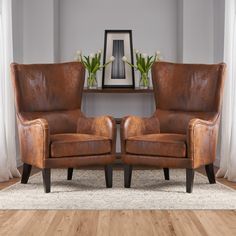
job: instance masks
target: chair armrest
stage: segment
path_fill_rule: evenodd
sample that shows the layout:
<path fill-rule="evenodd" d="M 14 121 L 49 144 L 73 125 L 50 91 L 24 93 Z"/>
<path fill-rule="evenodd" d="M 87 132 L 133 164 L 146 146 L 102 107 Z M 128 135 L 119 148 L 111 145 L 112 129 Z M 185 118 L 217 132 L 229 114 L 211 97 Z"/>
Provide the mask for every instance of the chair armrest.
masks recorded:
<path fill-rule="evenodd" d="M 101 136 L 106 137 L 110 139 L 113 139 L 115 128 L 115 119 L 109 116 L 89 117 L 81 116 L 78 118 L 77 125 L 77 133 L 89 134 Z"/>
<path fill-rule="evenodd" d="M 141 135 L 150 134 L 160 133 L 160 124 L 158 118 L 155 116 L 154 116 L 147 118 L 143 118 L 136 116 L 127 116 L 122 119 L 121 125 L 121 129 L 122 137 L 124 140 L 128 138 L 129 137 Z"/>
<path fill-rule="evenodd" d="M 48 123 L 45 119 L 37 118 L 39 119 L 30 120 L 26 118 L 23 115 L 19 114 L 17 116 L 18 126 L 19 138 L 21 157 L 23 162 L 29 164 L 33 165 L 37 167 L 42 168 L 44 167 L 44 160 L 49 157 L 49 128 Z"/>
<path fill-rule="evenodd" d="M 47 119 L 39 118 L 31 120 L 25 118 L 21 115 L 19 115 L 18 118 L 19 121 L 24 127 L 37 125 L 42 126 L 40 127 L 44 130 L 48 130 L 49 126 L 48 127 L 48 122 L 45 120 Z"/>
<path fill-rule="evenodd" d="M 196 168 L 202 165 L 205 165 L 213 163 L 216 157 L 216 151 L 218 135 L 219 123 L 219 115 L 215 115 L 212 119 L 206 120 L 195 118 L 191 120 L 190 121 L 188 126 L 187 135 L 188 157 L 192 159 L 193 161 L 193 168 Z"/>
<path fill-rule="evenodd" d="M 112 117 L 108 116 L 90 117 L 81 116 L 78 118 L 77 125 L 77 133 L 88 134 L 100 136 L 102 136 L 110 139 L 112 143 L 112 152 L 115 153 L 116 139 L 116 126 L 115 119 Z"/>

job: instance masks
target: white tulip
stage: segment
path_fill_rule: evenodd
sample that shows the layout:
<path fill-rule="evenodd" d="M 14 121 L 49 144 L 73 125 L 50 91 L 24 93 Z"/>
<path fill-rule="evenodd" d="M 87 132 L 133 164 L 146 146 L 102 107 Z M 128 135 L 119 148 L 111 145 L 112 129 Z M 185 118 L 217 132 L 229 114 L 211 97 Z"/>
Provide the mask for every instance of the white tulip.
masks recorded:
<path fill-rule="evenodd" d="M 92 53 L 89 55 L 89 59 L 90 57 L 91 59 L 95 57 L 94 53 Z"/>
<path fill-rule="evenodd" d="M 113 56 L 111 56 L 110 59 L 111 62 L 115 60 L 115 57 Z"/>
<path fill-rule="evenodd" d="M 138 54 L 139 52 L 139 50 L 135 50 L 135 53 Z"/>
<path fill-rule="evenodd" d="M 97 53 L 99 54 L 103 53 L 102 52 L 101 48 L 100 51 L 99 49 Z"/>
<path fill-rule="evenodd" d="M 156 51 L 156 56 L 160 56 L 161 52 L 160 54 L 160 51 Z"/>
<path fill-rule="evenodd" d="M 123 56 L 122 59 L 122 61 L 126 62 L 128 60 L 126 56 Z"/>
<path fill-rule="evenodd" d="M 79 57 L 82 53 L 79 49 L 76 53 Z"/>
<path fill-rule="evenodd" d="M 147 58 L 147 54 L 146 53 L 142 53 L 142 56 L 145 60 Z"/>

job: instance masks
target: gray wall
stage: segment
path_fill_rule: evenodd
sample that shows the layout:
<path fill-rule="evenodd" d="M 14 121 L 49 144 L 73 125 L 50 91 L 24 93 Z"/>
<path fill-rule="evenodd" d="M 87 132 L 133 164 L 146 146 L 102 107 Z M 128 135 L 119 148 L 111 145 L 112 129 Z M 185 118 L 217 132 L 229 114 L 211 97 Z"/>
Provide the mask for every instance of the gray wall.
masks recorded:
<path fill-rule="evenodd" d="M 178 23 L 179 21 L 178 30 L 178 36 L 179 61 L 186 63 L 212 63 L 213 61 L 214 40 L 213 39 L 214 35 L 213 20 L 214 22 L 213 1 L 215 0 L 179 0 L 179 11 Z"/>
<path fill-rule="evenodd" d="M 225 23 L 225 0 L 214 0 L 214 63 L 219 63 L 224 61 L 224 35 L 225 27 L 224 29 Z M 220 147 L 218 144 L 217 149 L 217 156 L 215 164 L 217 166 L 219 166 L 220 162 Z M 219 144 L 221 140 L 221 129 L 219 129 L 219 133 L 218 142 Z"/>
<path fill-rule="evenodd" d="M 104 40 L 104 29 L 133 29 L 133 40 L 134 48 L 141 49 L 148 53 L 152 53 L 159 49 L 165 56 L 167 60 L 175 61 L 177 57 L 177 50 L 176 46 L 177 36 L 177 1 L 169 0 L 149 0 L 145 1 L 141 0 L 108 0 L 102 0 L 98 1 L 90 0 L 83 1 L 73 0 L 60 0 L 60 40 L 61 60 L 71 60 L 75 51 L 80 48 L 86 53 L 103 48 Z"/>
<path fill-rule="evenodd" d="M 13 53 L 14 61 L 19 62 L 23 62 L 23 0 L 13 0 L 12 9 L 12 15 L 13 33 Z"/>
<path fill-rule="evenodd" d="M 214 57 L 214 62 L 217 63 L 222 62 L 224 57 L 224 28 L 225 20 L 224 22 L 225 16 L 225 0 L 214 0 L 214 6 L 213 4 L 214 10 Z"/>

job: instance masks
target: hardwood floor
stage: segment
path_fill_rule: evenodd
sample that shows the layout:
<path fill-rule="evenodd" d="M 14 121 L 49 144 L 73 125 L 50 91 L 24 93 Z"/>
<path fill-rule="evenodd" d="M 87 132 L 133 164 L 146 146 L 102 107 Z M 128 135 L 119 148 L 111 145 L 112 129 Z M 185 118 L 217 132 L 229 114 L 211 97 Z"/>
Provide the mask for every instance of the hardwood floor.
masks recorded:
<path fill-rule="evenodd" d="M 159 235 L 163 236 L 168 235 L 177 235 L 181 236 L 185 235 L 192 236 L 202 235 L 227 236 L 236 235 L 236 215 L 235 211 L 164 211 L 149 210 L 143 211 L 137 210 L 121 211 L 47 211 L 0 211 L 0 235 L 25 235 L 23 236 L 32 235 L 94 235 L 105 236 L 109 235 L 116 236 L 133 236 L 137 235 L 144 236 Z"/>
<path fill-rule="evenodd" d="M 133 236 L 138 235 L 142 236 L 157 235 L 181 235 L 195 236 L 199 235 L 230 236 L 236 235 L 236 211 L 232 210 L 223 211 L 216 210 L 212 211 L 194 210 L 123 210 L 90 211 L 82 210 L 59 211 L 33 210 L 28 211 L 24 210 L 7 210 L 5 211 L 0 211 L 0 235 L 25 235 L 76 235 L 97 235 L 105 236 L 109 235 L 116 236 Z M 20 180 L 16 178 L 4 183 L 0 183 L 0 190 L 13 184 Z M 216 180 L 232 188 L 236 189 L 236 184 L 223 179 Z M 32 168 L 32 174 L 38 173 L 38 169 Z M 204 173 L 204 169 L 198 169 L 199 172 Z"/>

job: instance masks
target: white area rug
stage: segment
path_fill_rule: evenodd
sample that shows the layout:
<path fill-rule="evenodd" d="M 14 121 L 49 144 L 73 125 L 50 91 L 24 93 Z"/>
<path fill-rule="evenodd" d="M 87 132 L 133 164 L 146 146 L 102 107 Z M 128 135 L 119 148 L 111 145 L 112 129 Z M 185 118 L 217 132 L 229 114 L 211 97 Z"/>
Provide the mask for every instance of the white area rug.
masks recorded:
<path fill-rule="evenodd" d="M 170 169 L 170 181 L 164 180 L 163 174 L 163 170 L 133 170 L 132 184 L 130 189 L 123 188 L 123 171 L 119 170 L 113 171 L 113 188 L 109 189 L 105 189 L 104 171 L 100 170 L 74 170 L 73 181 L 66 180 L 67 170 L 52 170 L 52 182 L 51 193 L 45 194 L 43 189 L 41 173 L 36 174 L 30 178 L 28 184 L 25 185 L 18 183 L 0 191 L 0 209 L 236 209 L 236 191 L 219 183 L 210 185 L 206 177 L 198 173 L 195 174 L 193 193 L 189 194 L 185 192 L 185 170 L 174 170 Z"/>

